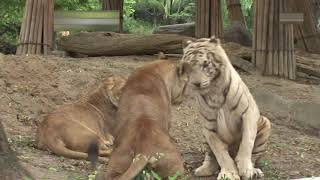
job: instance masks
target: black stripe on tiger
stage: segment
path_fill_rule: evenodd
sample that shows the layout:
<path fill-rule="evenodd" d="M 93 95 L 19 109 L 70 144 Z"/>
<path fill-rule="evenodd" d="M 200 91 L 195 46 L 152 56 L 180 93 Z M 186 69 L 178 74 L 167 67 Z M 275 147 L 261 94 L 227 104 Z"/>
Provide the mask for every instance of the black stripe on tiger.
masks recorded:
<path fill-rule="evenodd" d="M 203 113 L 201 110 L 200 113 L 207 121 L 212 122 L 217 121 L 217 119 L 215 118 L 209 118 L 204 114 Z"/>
<path fill-rule="evenodd" d="M 224 105 L 227 99 L 227 96 L 230 90 L 232 79 L 231 74 L 229 74 L 229 82 L 227 86 L 226 87 L 223 92 L 224 100 L 223 105 Z"/>
<path fill-rule="evenodd" d="M 237 103 L 229 110 L 233 111 L 236 110 L 239 105 L 241 99 L 243 95 L 243 93 L 242 93 L 237 101 Z"/>

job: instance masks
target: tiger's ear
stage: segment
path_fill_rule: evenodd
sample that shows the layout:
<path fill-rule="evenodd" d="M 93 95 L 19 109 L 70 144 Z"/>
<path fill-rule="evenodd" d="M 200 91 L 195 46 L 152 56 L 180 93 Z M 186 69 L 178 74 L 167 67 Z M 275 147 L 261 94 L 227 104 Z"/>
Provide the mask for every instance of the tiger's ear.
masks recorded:
<path fill-rule="evenodd" d="M 187 46 L 193 42 L 195 41 L 192 39 L 188 39 L 190 40 L 183 40 L 182 45 L 183 49 L 187 47 Z"/>
<path fill-rule="evenodd" d="M 209 42 L 214 43 L 218 45 L 221 45 L 221 40 L 220 39 L 215 37 L 216 36 L 212 36 L 209 41 Z"/>

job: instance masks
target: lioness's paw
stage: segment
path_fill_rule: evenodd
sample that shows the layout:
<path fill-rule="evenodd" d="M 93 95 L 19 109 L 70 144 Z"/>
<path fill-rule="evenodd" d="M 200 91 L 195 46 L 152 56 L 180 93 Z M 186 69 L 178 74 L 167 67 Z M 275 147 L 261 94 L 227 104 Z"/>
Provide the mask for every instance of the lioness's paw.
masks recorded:
<path fill-rule="evenodd" d="M 263 172 L 258 168 L 254 168 L 252 162 L 249 160 L 240 160 L 242 161 L 237 161 L 237 165 L 239 172 L 239 174 L 244 180 L 256 178 L 260 178 L 264 176 Z"/>
<path fill-rule="evenodd" d="M 206 176 L 210 176 L 214 174 L 218 171 L 219 167 L 218 163 L 216 161 L 212 160 L 213 159 L 206 158 L 203 163 L 202 166 L 198 167 L 195 171 L 195 176 L 200 176 L 198 177 Z"/>
<path fill-rule="evenodd" d="M 220 180 L 240 180 L 240 177 L 237 172 L 232 171 L 228 170 L 222 169 L 220 173 L 219 174 L 217 179 Z"/>
<path fill-rule="evenodd" d="M 201 165 L 203 166 L 201 166 L 196 169 L 194 174 L 196 174 L 194 175 L 200 177 L 205 176 L 210 176 L 214 174 L 215 173 L 214 169 L 209 167 L 210 166 Z"/>

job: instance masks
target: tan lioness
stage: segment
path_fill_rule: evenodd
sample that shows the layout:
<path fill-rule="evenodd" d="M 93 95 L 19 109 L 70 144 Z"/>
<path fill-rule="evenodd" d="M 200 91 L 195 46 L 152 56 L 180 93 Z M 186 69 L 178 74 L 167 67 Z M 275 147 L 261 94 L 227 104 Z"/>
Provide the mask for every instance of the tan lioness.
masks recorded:
<path fill-rule="evenodd" d="M 171 113 L 171 102 L 181 102 L 186 87 L 187 79 L 182 78 L 184 73 L 177 68 L 176 62 L 167 60 L 158 60 L 144 66 L 139 69 L 129 77 L 127 82 L 123 89 L 119 104 L 119 110 L 117 116 L 117 124 L 115 140 L 115 149 L 111 156 L 107 172 L 101 176 L 104 179 L 117 180 L 115 179 L 123 180 L 132 179 L 137 175 L 148 165 L 163 177 L 167 177 L 174 174 L 178 171 L 184 173 L 183 160 L 175 144 L 170 137 L 169 132 Z"/>
<path fill-rule="evenodd" d="M 98 143 L 99 147 L 99 156 L 108 156 L 112 151 L 112 147 L 114 139 L 112 135 L 112 130 L 115 124 L 115 117 L 120 94 L 121 94 L 121 90 L 125 83 L 126 79 L 118 76 L 111 76 L 104 80 L 102 84 L 95 90 L 87 96 L 81 98 L 78 102 L 61 106 L 57 110 L 50 114 L 39 124 L 37 134 L 37 145 L 39 149 L 49 149 L 55 154 L 75 159 L 87 159 L 88 155 L 87 152 L 91 143 Z"/>

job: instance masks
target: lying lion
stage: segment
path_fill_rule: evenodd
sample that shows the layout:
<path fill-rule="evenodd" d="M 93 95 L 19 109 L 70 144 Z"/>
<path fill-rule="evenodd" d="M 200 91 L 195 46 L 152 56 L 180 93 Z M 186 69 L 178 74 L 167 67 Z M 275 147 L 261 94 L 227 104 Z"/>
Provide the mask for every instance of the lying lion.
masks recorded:
<path fill-rule="evenodd" d="M 112 130 L 115 123 L 115 115 L 117 110 L 117 106 L 122 87 L 124 86 L 126 79 L 122 77 L 112 76 L 106 79 L 98 88 L 87 96 L 81 98 L 78 102 L 61 106 L 57 110 L 50 114 L 39 124 L 36 137 L 37 139 L 37 145 L 39 149 L 49 149 L 55 154 L 74 159 L 87 159 L 88 157 L 87 151 L 92 143 L 97 143 L 99 146 L 99 157 L 108 156 L 112 151 L 112 147 L 114 139 L 112 135 Z"/>
<path fill-rule="evenodd" d="M 122 95 L 119 103 L 119 107 L 115 140 L 115 149 L 111 156 L 110 161 L 105 174 L 100 174 L 100 178 L 113 180 L 117 179 L 122 180 L 132 179 L 137 175 L 148 165 L 162 177 L 167 177 L 174 174 L 178 171 L 184 173 L 183 161 L 179 152 L 175 144 L 170 137 L 169 132 L 171 113 L 171 102 L 180 102 L 184 93 L 187 80 L 183 78 L 183 73 L 177 69 L 175 61 L 158 60 L 144 66 L 131 75 L 123 89 Z"/>

